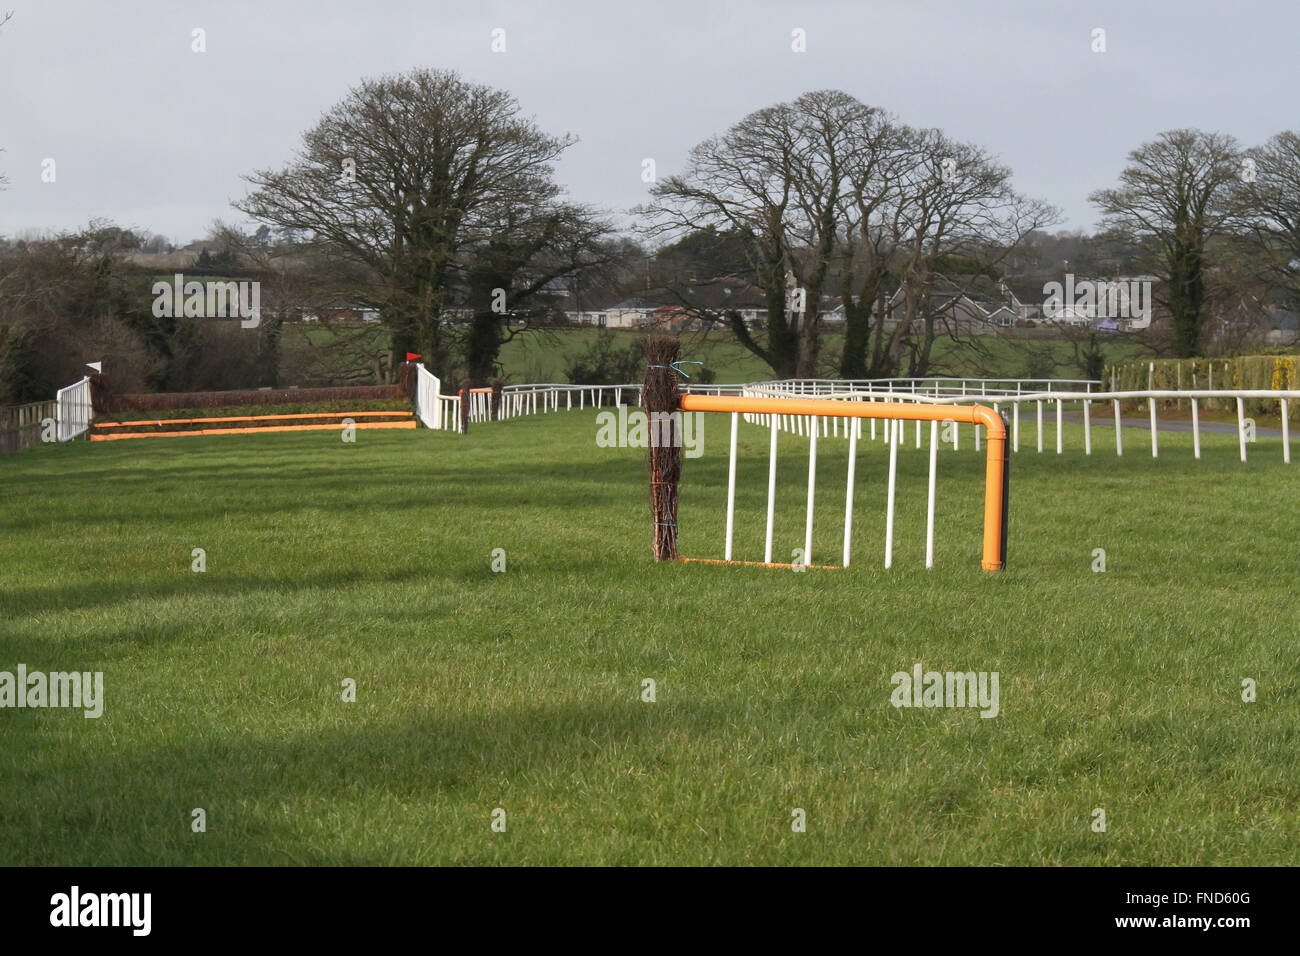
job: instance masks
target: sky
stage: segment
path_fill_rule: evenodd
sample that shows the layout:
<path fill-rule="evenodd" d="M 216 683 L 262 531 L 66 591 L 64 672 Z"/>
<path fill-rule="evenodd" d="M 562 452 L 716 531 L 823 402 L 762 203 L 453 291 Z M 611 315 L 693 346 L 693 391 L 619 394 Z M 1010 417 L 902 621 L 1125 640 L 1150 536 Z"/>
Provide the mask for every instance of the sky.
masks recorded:
<path fill-rule="evenodd" d="M 1087 194 L 1114 184 L 1128 152 L 1166 129 L 1189 126 L 1233 134 L 1245 145 L 1259 144 L 1281 130 L 1299 128 L 1300 3 L 1289 0 L 1124 0 L 781 2 L 726 2 L 722 0 L 486 3 L 373 0 L 170 2 L 75 0 L 0 0 L 0 13 L 14 11 L 0 38 L 0 171 L 10 182 L 0 194 L 0 236 L 81 228 L 94 218 L 155 232 L 181 243 L 203 236 L 215 219 L 249 225 L 229 204 L 249 191 L 241 175 L 290 162 L 305 130 L 363 78 L 420 67 L 456 69 L 469 80 L 510 90 L 544 131 L 578 137 L 557 168 L 571 199 L 622 213 L 648 198 L 641 161 L 652 157 L 660 177 L 680 170 L 691 147 L 758 109 L 814 89 L 839 88 L 918 127 L 936 127 L 988 150 L 1013 170 L 1016 188 L 1062 209 L 1061 229 L 1092 229 L 1098 216 Z M 505 52 L 492 51 L 494 30 L 504 31 Z M 806 51 L 793 51 L 795 30 L 804 31 Z M 193 51 L 195 29 L 202 30 L 206 52 Z M 1104 30 L 1105 51 L 1095 52 L 1096 30 Z"/>

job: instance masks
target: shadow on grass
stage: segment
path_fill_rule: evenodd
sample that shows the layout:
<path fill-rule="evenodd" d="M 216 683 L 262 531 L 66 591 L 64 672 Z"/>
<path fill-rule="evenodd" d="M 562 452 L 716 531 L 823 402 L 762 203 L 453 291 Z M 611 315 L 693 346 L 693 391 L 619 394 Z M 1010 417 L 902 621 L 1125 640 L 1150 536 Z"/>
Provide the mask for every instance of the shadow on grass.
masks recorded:
<path fill-rule="evenodd" d="M 168 744 L 150 749 L 123 748 L 89 760 L 86 752 L 57 751 L 62 763 L 30 761 L 9 778 L 8 794 L 0 797 L 0 856 L 11 864 L 118 865 L 134 863 L 232 862 L 247 854 L 255 862 L 343 863 L 384 862 L 353 846 L 340 855 L 307 847 L 331 841 L 312 830 L 342 815 L 352 836 L 359 826 L 357 804 L 385 801 L 394 807 L 394 819 L 372 821 L 383 845 L 392 847 L 400 829 L 436 839 L 439 828 L 460 833 L 470 806 L 485 819 L 491 807 L 536 789 L 538 778 L 565 778 L 581 765 L 602 765 L 613 778 L 610 751 L 638 753 L 646 764 L 654 764 L 654 750 L 638 749 L 666 740 L 682 741 L 718 732 L 727 725 L 728 714 L 723 707 L 696 703 L 649 708 L 632 700 L 603 703 L 524 704 L 482 713 L 453 712 L 433 706 L 405 719 L 364 725 L 365 712 L 356 711 L 356 726 L 326 728 L 274 738 L 233 730 L 226 736 Z M 185 846 L 190 808 L 203 806 L 218 836 Z M 563 801 L 562 789 L 550 795 Z"/>

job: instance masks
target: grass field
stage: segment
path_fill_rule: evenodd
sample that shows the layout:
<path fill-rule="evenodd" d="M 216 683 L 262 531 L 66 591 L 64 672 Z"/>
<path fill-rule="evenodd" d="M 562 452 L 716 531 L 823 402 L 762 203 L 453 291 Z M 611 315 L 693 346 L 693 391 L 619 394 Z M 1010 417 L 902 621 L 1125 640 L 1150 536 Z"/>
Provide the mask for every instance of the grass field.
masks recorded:
<path fill-rule="evenodd" d="M 1061 339 L 1047 340 L 989 336 L 980 340 L 986 355 L 977 355 L 965 341 L 957 342 L 949 338 L 937 338 L 933 349 L 934 375 L 980 377 L 1054 377 L 1079 379 L 1085 377 L 1070 342 Z M 505 376 L 512 382 L 567 382 L 566 370 L 570 362 L 593 345 L 602 334 L 612 335 L 618 344 L 636 342 L 643 333 L 639 331 L 573 328 L 540 330 L 516 338 L 502 348 L 500 359 Z M 719 383 L 762 381 L 772 378 L 772 370 L 725 331 L 693 333 L 683 336 L 682 357 L 703 362 Z M 823 375 L 837 377 L 843 334 L 828 328 L 822 335 Z M 1121 361 L 1140 357 L 1141 349 L 1129 341 L 1119 340 L 1104 342 L 1107 361 Z"/>
<path fill-rule="evenodd" d="M 643 452 L 595 446 L 595 413 L 576 411 L 479 427 L 470 435 L 365 432 L 349 445 L 330 432 L 46 446 L 0 460 L 0 670 L 103 671 L 106 704 L 99 720 L 71 710 L 0 710 L 0 864 L 691 864 L 1293 864 L 1300 803 L 1300 671 L 1296 666 L 1300 465 L 1283 466 L 1277 441 L 1260 440 L 1242 466 L 1233 436 L 1204 435 L 1204 460 L 1192 461 L 1189 434 L 1162 434 L 1158 461 L 1134 434 L 1117 462 L 1109 430 L 1098 430 L 1091 459 L 1069 425 L 1064 456 L 1023 451 L 1013 459 L 1009 570 L 993 576 L 979 571 L 982 459 L 968 439 L 940 456 L 937 567 L 922 569 L 926 455 L 908 441 L 901 453 L 895 567 L 882 570 L 885 446 L 865 440 L 859 453 L 854 567 L 810 572 L 651 562 Z M 680 519 L 683 554 L 721 557 L 727 423 L 720 415 L 705 423 L 705 457 L 686 460 Z M 925 670 L 999 672 L 1001 712 L 891 707 L 892 673 Z M 761 558 L 767 432 L 743 425 L 736 557 Z M 822 441 L 814 563 L 838 556 L 843 516 L 844 442 Z M 802 543 L 806 442 L 783 437 L 777 560 Z M 206 573 L 191 571 L 192 548 L 206 549 Z M 206 810 L 207 832 L 191 832 L 192 809 Z M 490 570 L 492 549 L 506 549 L 505 573 Z M 1245 678 L 1258 681 L 1258 701 L 1242 702 Z M 792 832 L 793 809 L 806 810 L 807 832 Z M 1106 810 L 1107 832 L 1092 831 L 1093 809 Z M 494 808 L 506 810 L 506 832 L 490 829 Z M 356 680 L 356 703 L 341 700 L 344 679 Z M 1092 572 L 1095 548 L 1106 550 L 1107 571 Z M 644 679 L 656 681 L 656 702 L 641 701 Z"/>

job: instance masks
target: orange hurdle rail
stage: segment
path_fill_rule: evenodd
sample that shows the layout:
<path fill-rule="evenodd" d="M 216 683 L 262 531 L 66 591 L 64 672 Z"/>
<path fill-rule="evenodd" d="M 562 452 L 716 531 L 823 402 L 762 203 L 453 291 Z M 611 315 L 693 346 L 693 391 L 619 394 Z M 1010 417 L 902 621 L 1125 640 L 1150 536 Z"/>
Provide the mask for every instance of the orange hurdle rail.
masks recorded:
<path fill-rule="evenodd" d="M 733 457 L 735 447 L 734 432 L 737 414 L 796 415 L 939 422 L 948 421 L 984 426 L 988 432 L 985 477 L 982 568 L 987 571 L 1003 570 L 1006 560 L 1008 485 L 1007 429 L 1004 419 L 990 408 L 978 405 L 970 406 L 846 401 L 818 399 L 764 398 L 686 394 L 680 397 L 680 408 L 684 411 L 733 413 Z"/>
<path fill-rule="evenodd" d="M 175 437 L 283 432 L 296 432 L 312 430 L 341 430 L 341 425 L 332 423 L 222 428 L 189 429 L 174 431 L 128 432 L 113 432 L 90 435 L 91 441 L 107 441 L 164 437 Z M 352 427 L 359 429 L 416 429 L 416 424 L 413 419 L 401 421 L 355 422 Z"/>
<path fill-rule="evenodd" d="M 92 427 L 101 429 L 122 428 L 145 425 L 244 422 L 261 421 L 281 421 L 319 418 L 378 417 L 411 418 L 414 413 L 410 411 L 371 411 L 367 412 L 342 412 L 292 413 L 276 415 L 180 418 L 121 420 L 113 422 L 95 422 Z"/>

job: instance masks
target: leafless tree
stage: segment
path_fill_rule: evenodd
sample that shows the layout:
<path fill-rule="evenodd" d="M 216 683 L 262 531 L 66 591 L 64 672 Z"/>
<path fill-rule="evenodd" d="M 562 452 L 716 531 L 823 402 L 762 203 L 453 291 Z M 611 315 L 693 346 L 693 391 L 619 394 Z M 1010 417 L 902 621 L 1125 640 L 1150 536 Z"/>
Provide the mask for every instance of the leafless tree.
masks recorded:
<path fill-rule="evenodd" d="M 765 337 L 758 337 L 736 310 L 706 318 L 725 321 L 745 347 L 782 376 L 814 374 L 818 359 L 821 301 L 839 236 L 840 215 L 846 176 L 846 130 L 876 111 L 839 90 L 809 92 L 796 100 L 755 111 L 722 134 L 693 147 L 685 172 L 664 179 L 654 187 L 655 202 L 640 211 L 647 216 L 652 234 L 677 236 L 710 227 L 740 237 L 754 277 L 765 299 L 768 319 Z M 790 289 L 787 276 L 792 276 L 796 288 Z"/>
<path fill-rule="evenodd" d="M 1213 243 L 1229 232 L 1235 216 L 1242 155 L 1236 140 L 1229 135 L 1190 129 L 1166 131 L 1129 154 L 1129 164 L 1120 174 L 1120 187 L 1095 191 L 1089 199 L 1102 209 L 1105 228 L 1143 244 L 1163 281 L 1156 300 L 1167 310 L 1172 324 L 1174 348 L 1179 356 L 1193 356 L 1202 352 L 1202 330 L 1206 317 L 1206 271 Z"/>
<path fill-rule="evenodd" d="M 359 302 L 378 308 L 391 337 L 387 375 L 393 377 L 405 351 L 421 352 L 435 368 L 447 368 L 452 362 L 444 318 L 468 248 L 495 240 L 506 209 L 550 209 L 557 203 L 561 188 L 553 181 L 553 163 L 574 140 L 546 134 L 521 115 L 518 102 L 507 92 L 469 83 L 450 70 L 419 70 L 362 82 L 305 134 L 301 155 L 286 169 L 258 171 L 247 178 L 257 189 L 235 206 L 264 223 L 302 231 L 311 247 L 322 253 L 358 264 L 368 271 L 372 281 L 355 292 Z"/>
<path fill-rule="evenodd" d="M 1253 163 L 1239 188 L 1241 193 L 1240 214 L 1262 275 L 1287 293 L 1293 303 L 1300 302 L 1300 133 L 1285 130 L 1271 138 L 1265 145 L 1248 150 L 1245 157 Z"/>

